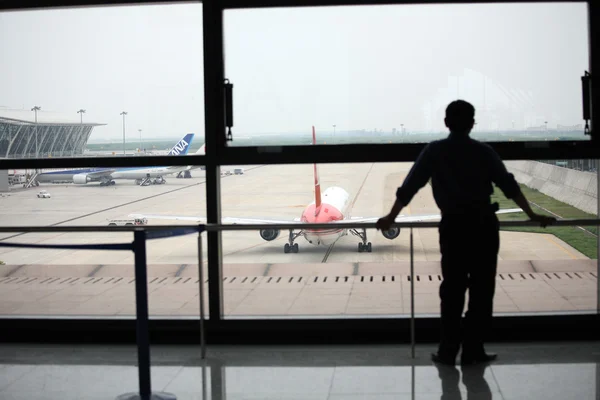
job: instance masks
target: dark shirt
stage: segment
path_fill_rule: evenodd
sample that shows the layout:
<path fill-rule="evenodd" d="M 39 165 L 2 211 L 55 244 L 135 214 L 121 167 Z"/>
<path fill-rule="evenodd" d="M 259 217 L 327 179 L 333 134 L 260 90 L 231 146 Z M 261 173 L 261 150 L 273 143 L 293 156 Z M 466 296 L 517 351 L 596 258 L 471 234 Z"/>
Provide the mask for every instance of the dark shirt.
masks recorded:
<path fill-rule="evenodd" d="M 513 175 L 508 172 L 502 161 L 492 147 L 466 136 L 451 133 L 448 138 L 432 142 L 425 147 L 417 159 L 401 187 L 397 190 L 396 197 L 405 205 L 409 204 L 414 195 L 431 179 L 434 198 L 442 213 L 461 213 L 489 209 L 490 203 L 490 196 L 493 192 L 492 182 L 496 184 L 503 192 L 507 198 L 512 199 L 518 196 L 521 191 Z"/>

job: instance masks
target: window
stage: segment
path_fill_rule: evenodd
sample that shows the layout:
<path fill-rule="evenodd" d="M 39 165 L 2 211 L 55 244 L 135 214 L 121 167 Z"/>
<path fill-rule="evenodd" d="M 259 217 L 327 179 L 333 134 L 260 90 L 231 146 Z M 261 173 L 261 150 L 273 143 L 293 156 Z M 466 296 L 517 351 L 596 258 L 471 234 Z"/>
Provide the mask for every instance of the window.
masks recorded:
<path fill-rule="evenodd" d="M 129 226 L 193 224 L 189 221 L 172 221 L 155 217 L 168 218 L 185 210 L 195 217 L 205 217 L 205 172 L 198 166 L 174 166 L 170 167 L 136 167 L 109 169 L 96 168 L 96 172 L 85 169 L 71 169 L 30 171 L 29 179 L 18 171 L 9 177 L 12 184 L 7 192 L 2 193 L 0 217 L 3 226 Z M 0 247 L 0 295 L 3 299 L 3 309 L 7 315 L 93 315 L 109 317 L 135 315 L 134 253 L 129 250 L 125 251 L 93 249 L 41 249 Z M 147 267 L 150 316 L 167 317 L 197 316 L 199 312 L 199 283 L 197 234 L 146 240 Z M 71 232 L 33 233 L 2 234 L 0 242 L 45 245 L 53 244 L 72 245 L 129 244 L 133 238 L 131 232 Z M 204 279 L 208 277 L 205 264 Z"/>
<path fill-rule="evenodd" d="M 410 314 L 410 229 L 383 233 L 368 229 L 364 243 L 370 248 L 363 247 L 362 229 L 333 232 L 329 241 L 305 231 L 292 231 L 290 244 L 290 232 L 271 227 L 259 231 L 225 231 L 223 235 L 224 317 L 241 318 L 260 315 L 274 317 L 311 316 L 346 317 L 371 315 L 406 316 Z M 541 228 L 520 227 L 501 229 L 495 308 L 496 313 L 593 311 L 596 307 L 596 269 L 597 263 L 596 228 L 561 227 Z M 314 215 L 315 193 L 312 165 L 247 166 L 244 175 L 235 175 L 222 171 L 222 222 L 239 224 L 299 222 Z M 389 211 L 394 200 L 396 188 L 402 184 L 413 163 L 318 164 L 318 172 L 323 205 L 321 211 L 327 215 L 372 222 Z M 573 171 L 567 176 L 554 173 L 564 181 L 547 179 L 543 188 L 531 184 L 541 181 L 546 169 L 561 168 L 534 161 L 509 161 L 506 166 L 513 172 L 536 212 L 568 218 L 596 218 L 596 214 L 578 209 L 580 201 L 595 204 L 594 194 L 577 191 L 582 179 L 595 180 L 597 175 L 587 172 Z M 439 315 L 439 286 L 442 280 L 438 228 L 413 229 L 415 283 L 415 312 L 420 315 Z M 401 213 L 407 216 L 440 215 L 428 183 Z M 493 198 L 504 211 L 518 207 L 496 188 Z M 525 213 L 513 211 L 499 216 L 501 220 L 527 220 Z M 465 262 L 476 262 L 472 253 L 464 253 Z"/>
<path fill-rule="evenodd" d="M 423 143 L 445 136 L 444 109 L 450 101 L 460 98 L 471 102 L 476 108 L 476 123 L 473 136 L 484 141 L 536 141 L 587 140 L 582 119 L 581 77 L 588 68 L 587 19 L 586 3 L 528 4 L 408 5 L 229 10 L 224 13 L 226 76 L 234 84 L 233 109 L 235 124 L 231 146 L 297 145 L 313 143 L 307 126 L 316 125 L 319 144 L 374 143 Z"/>
<path fill-rule="evenodd" d="M 152 155 L 166 154 L 173 148 L 171 154 L 187 154 L 202 150 L 204 126 L 203 109 L 202 10 L 201 3 L 188 4 L 66 9 L 0 13 L 0 51 L 7 62 L 0 67 L 0 83 L 3 89 L 0 111 L 0 157 L 14 158 L 91 156 Z M 187 133 L 195 134 L 192 141 Z"/>

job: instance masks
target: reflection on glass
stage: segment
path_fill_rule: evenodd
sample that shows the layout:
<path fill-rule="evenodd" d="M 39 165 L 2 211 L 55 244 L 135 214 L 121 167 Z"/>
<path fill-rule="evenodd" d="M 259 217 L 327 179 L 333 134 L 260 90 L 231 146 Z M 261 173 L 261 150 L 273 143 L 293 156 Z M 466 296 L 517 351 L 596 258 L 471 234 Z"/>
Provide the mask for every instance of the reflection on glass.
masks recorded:
<path fill-rule="evenodd" d="M 444 109 L 450 101 L 461 98 L 471 102 L 477 110 L 474 137 L 485 141 L 588 140 L 583 131 L 580 77 L 588 67 L 587 4 L 580 3 L 517 4 L 362 6 L 280 9 L 229 10 L 225 14 L 226 76 L 235 84 L 233 105 L 236 124 L 232 146 L 255 145 L 287 145 L 310 144 L 310 132 L 305 131 L 306 124 L 314 124 L 320 132 L 318 144 L 412 142 L 427 142 L 445 136 Z M 505 29 L 507 20 L 511 20 L 511 29 Z"/>

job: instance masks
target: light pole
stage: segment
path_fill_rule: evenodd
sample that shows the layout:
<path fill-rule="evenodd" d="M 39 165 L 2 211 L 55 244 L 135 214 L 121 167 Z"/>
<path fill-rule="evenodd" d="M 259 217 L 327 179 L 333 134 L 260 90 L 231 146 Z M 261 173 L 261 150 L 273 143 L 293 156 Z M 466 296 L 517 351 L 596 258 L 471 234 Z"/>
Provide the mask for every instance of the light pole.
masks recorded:
<path fill-rule="evenodd" d="M 80 114 L 80 122 L 82 125 L 82 119 L 83 115 L 86 111 L 85 109 L 81 109 L 76 112 Z"/>
<path fill-rule="evenodd" d="M 544 122 L 545 126 L 545 130 L 547 131 L 548 130 L 547 127 L 548 122 L 546 121 Z"/>
<path fill-rule="evenodd" d="M 401 136 L 404 136 L 404 124 L 401 124 Z"/>
<path fill-rule="evenodd" d="M 125 111 L 123 111 L 119 114 L 123 116 L 123 155 L 125 155 L 126 154 L 125 149 L 125 115 L 127 115 L 127 112 Z"/>
<path fill-rule="evenodd" d="M 140 152 L 141 152 L 143 147 L 142 146 L 142 129 L 138 129 L 140 137 Z"/>
<path fill-rule="evenodd" d="M 333 138 L 335 142 L 336 127 L 335 123 L 333 126 L 332 124 L 334 132 L 333 133 Z"/>
<path fill-rule="evenodd" d="M 35 131 L 36 151 L 36 158 L 40 157 L 39 156 L 38 143 L 38 135 L 37 116 L 37 111 L 41 110 L 41 107 L 37 106 L 35 106 L 30 110 L 33 111 L 34 111 L 35 117 Z"/>

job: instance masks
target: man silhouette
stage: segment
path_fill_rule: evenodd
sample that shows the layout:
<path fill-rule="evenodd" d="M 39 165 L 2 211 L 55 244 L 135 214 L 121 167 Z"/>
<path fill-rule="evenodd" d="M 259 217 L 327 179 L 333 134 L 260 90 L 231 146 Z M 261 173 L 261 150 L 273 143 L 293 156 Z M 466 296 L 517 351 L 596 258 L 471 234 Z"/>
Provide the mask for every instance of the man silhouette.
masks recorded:
<path fill-rule="evenodd" d="M 447 105 L 445 123 L 451 132 L 446 139 L 431 142 L 421 152 L 402 185 L 396 192 L 396 201 L 388 215 L 379 219 L 377 223 L 377 229 L 388 230 L 404 206 L 408 205 L 413 197 L 431 178 L 433 194 L 442 216 L 439 228 L 440 249 L 442 254 L 441 265 L 443 280 L 440 286 L 441 312 L 441 339 L 437 353 L 432 354 L 433 361 L 449 365 L 455 365 L 455 360 L 462 343 L 461 364 L 472 364 L 491 361 L 496 358 L 496 354 L 486 354 L 484 347 L 484 338 L 491 325 L 499 243 L 499 224 L 495 213 L 498 209 L 498 203 L 491 204 L 490 196 L 493 192 L 493 182 L 527 214 L 530 219 L 546 226 L 556 219 L 533 213 L 513 175 L 507 171 L 502 161 L 492 147 L 468 137 L 474 125 L 475 108 L 464 100 L 457 100 Z M 461 320 L 467 287 L 469 290 L 469 302 L 461 335 Z"/>

